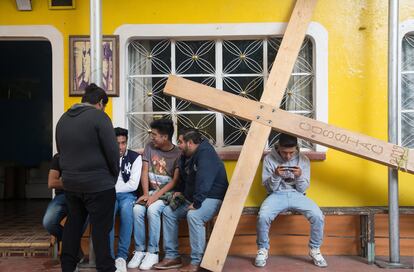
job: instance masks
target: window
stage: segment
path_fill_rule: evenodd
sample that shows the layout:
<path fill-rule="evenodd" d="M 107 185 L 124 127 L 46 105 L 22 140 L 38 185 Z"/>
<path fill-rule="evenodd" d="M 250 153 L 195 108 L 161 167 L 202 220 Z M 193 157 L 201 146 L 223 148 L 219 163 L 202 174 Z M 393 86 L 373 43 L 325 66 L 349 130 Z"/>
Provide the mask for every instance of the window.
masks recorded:
<path fill-rule="evenodd" d="M 400 126 L 401 130 L 400 134 L 401 140 L 401 145 L 408 148 L 414 148 L 414 34 L 408 34 L 403 37 L 402 44 L 402 54 L 401 77 L 400 111 Z"/>
<path fill-rule="evenodd" d="M 197 127 L 219 150 L 240 150 L 250 126 L 248 122 L 200 107 L 189 102 L 163 95 L 162 91 L 170 73 L 231 93 L 255 100 L 259 100 L 280 44 L 286 24 L 261 23 L 257 24 L 184 25 L 124 25 L 114 33 L 120 35 L 120 55 L 124 56 L 126 65 L 120 68 L 120 78 L 125 78 L 125 85 L 121 85 L 120 98 L 115 98 L 113 118 L 115 125 L 128 127 L 130 134 L 130 148 L 141 149 L 148 140 L 149 124 L 155 118 L 170 118 L 175 122 L 177 131 L 183 127 Z M 281 109 L 327 122 L 327 33 L 319 24 L 311 23 L 288 85 L 286 94 L 282 101 Z M 301 142 L 302 146 L 309 150 L 326 151 L 324 147 L 306 142 Z M 277 140 L 278 133 L 272 131 L 267 146 L 271 147 Z M 243 36 L 239 35 L 243 28 Z"/>

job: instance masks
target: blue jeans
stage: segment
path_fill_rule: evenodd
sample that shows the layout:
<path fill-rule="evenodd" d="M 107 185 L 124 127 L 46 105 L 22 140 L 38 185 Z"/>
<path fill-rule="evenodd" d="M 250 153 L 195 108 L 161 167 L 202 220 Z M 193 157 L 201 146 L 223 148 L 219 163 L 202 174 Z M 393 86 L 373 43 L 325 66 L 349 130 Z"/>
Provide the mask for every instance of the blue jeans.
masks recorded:
<path fill-rule="evenodd" d="M 262 248 L 269 249 L 269 231 L 272 221 L 276 218 L 279 213 L 290 210 L 299 212 L 305 216 L 311 225 L 311 229 L 309 245 L 310 248 L 318 248 L 321 246 L 323 238 L 324 220 L 324 216 L 317 204 L 303 194 L 296 191 L 278 191 L 269 195 L 264 201 L 261 206 L 258 217 L 256 229 L 257 229 L 257 243 L 258 249 Z"/>
<path fill-rule="evenodd" d="M 131 192 L 126 193 L 116 193 L 116 196 L 114 212 L 114 222 L 113 227 L 110 233 L 110 248 L 112 257 L 115 258 L 114 249 L 114 234 L 115 218 L 117 213 L 119 212 L 120 221 L 118 245 L 117 258 L 122 258 L 126 260 L 128 258 L 129 250 L 131 239 L 133 224 L 133 207 L 136 200 L 136 195 Z"/>
<path fill-rule="evenodd" d="M 63 228 L 60 223 L 65 216 L 66 218 L 67 212 L 67 206 L 65 197 L 64 192 L 55 196 L 48 205 L 45 213 L 43 219 L 43 225 L 46 230 L 52 235 L 56 237 L 58 241 L 62 241 L 63 232 Z"/>
<path fill-rule="evenodd" d="M 165 257 L 169 259 L 179 258 L 178 247 L 178 234 L 179 220 L 186 216 L 189 230 L 191 253 L 191 264 L 195 265 L 199 265 L 202 259 L 204 253 L 206 242 L 206 238 L 205 223 L 211 220 L 218 211 L 223 200 L 208 198 L 202 202 L 202 206 L 198 209 L 189 211 L 188 206 L 192 203 L 187 203 L 180 205 L 174 212 L 169 206 L 164 209 L 163 216 L 163 238 L 165 253 Z"/>
<path fill-rule="evenodd" d="M 163 211 L 166 206 L 162 200 L 157 200 L 148 207 L 142 205 L 136 204 L 133 209 L 134 219 L 134 229 L 135 251 L 140 251 L 144 252 L 146 247 L 145 222 L 145 216 L 147 213 L 148 225 L 148 243 L 147 252 L 153 253 L 157 253 L 159 250 L 159 245 L 161 225 L 161 215 Z"/>

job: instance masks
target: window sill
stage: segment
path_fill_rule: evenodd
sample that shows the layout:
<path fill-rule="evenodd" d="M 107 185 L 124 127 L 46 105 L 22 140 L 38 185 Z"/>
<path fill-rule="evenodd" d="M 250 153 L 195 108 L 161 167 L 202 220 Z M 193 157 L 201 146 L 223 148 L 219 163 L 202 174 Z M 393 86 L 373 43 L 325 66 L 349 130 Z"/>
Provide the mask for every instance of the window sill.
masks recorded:
<path fill-rule="evenodd" d="M 240 155 L 240 151 L 217 151 L 218 154 L 221 159 L 225 161 L 237 161 Z M 305 151 L 301 153 L 305 155 L 312 161 L 322 161 L 326 160 L 326 152 L 306 151 Z M 262 158 L 269 153 L 271 151 L 264 151 L 262 157 Z"/>

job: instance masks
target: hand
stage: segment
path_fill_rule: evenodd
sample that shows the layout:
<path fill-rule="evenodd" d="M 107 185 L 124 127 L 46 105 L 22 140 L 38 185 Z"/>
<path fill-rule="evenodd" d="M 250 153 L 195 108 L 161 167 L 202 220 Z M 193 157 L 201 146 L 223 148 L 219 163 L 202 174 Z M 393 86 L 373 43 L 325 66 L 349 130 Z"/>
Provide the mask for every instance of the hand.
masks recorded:
<path fill-rule="evenodd" d="M 137 199 L 136 203 L 142 205 L 144 205 L 148 200 L 149 196 L 147 195 L 143 195 Z"/>
<path fill-rule="evenodd" d="M 172 199 L 174 199 L 179 196 L 183 194 L 180 192 L 174 192 L 173 195 Z"/>
<path fill-rule="evenodd" d="M 285 171 L 286 171 L 284 166 L 279 165 L 275 170 L 275 174 L 282 177 L 285 175 Z"/>
<path fill-rule="evenodd" d="M 191 204 L 187 207 L 187 210 L 196 210 L 196 209 L 193 205 L 193 203 Z"/>
<path fill-rule="evenodd" d="M 154 193 L 153 195 L 149 196 L 147 202 L 146 201 L 146 206 L 148 207 L 153 203 L 158 200 L 159 196 L 158 198 Z"/>
<path fill-rule="evenodd" d="M 295 178 L 297 178 L 301 176 L 302 175 L 302 171 L 300 167 L 298 166 L 294 166 L 296 167 L 292 168 L 292 173 L 294 174 Z"/>

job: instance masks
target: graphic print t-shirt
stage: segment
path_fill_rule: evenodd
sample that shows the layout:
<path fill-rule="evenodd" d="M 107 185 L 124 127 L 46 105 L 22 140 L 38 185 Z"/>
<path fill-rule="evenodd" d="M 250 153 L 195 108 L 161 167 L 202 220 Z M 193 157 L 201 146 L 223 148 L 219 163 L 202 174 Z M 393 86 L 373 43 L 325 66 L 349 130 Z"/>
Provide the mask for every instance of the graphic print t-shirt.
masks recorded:
<path fill-rule="evenodd" d="M 181 152 L 176 145 L 170 151 L 163 151 L 158 149 L 154 147 L 152 143 L 148 143 L 144 148 L 143 161 L 148 162 L 149 166 L 149 185 L 150 189 L 157 189 L 171 181 L 175 170 L 178 166 L 178 160 L 181 154 Z"/>

